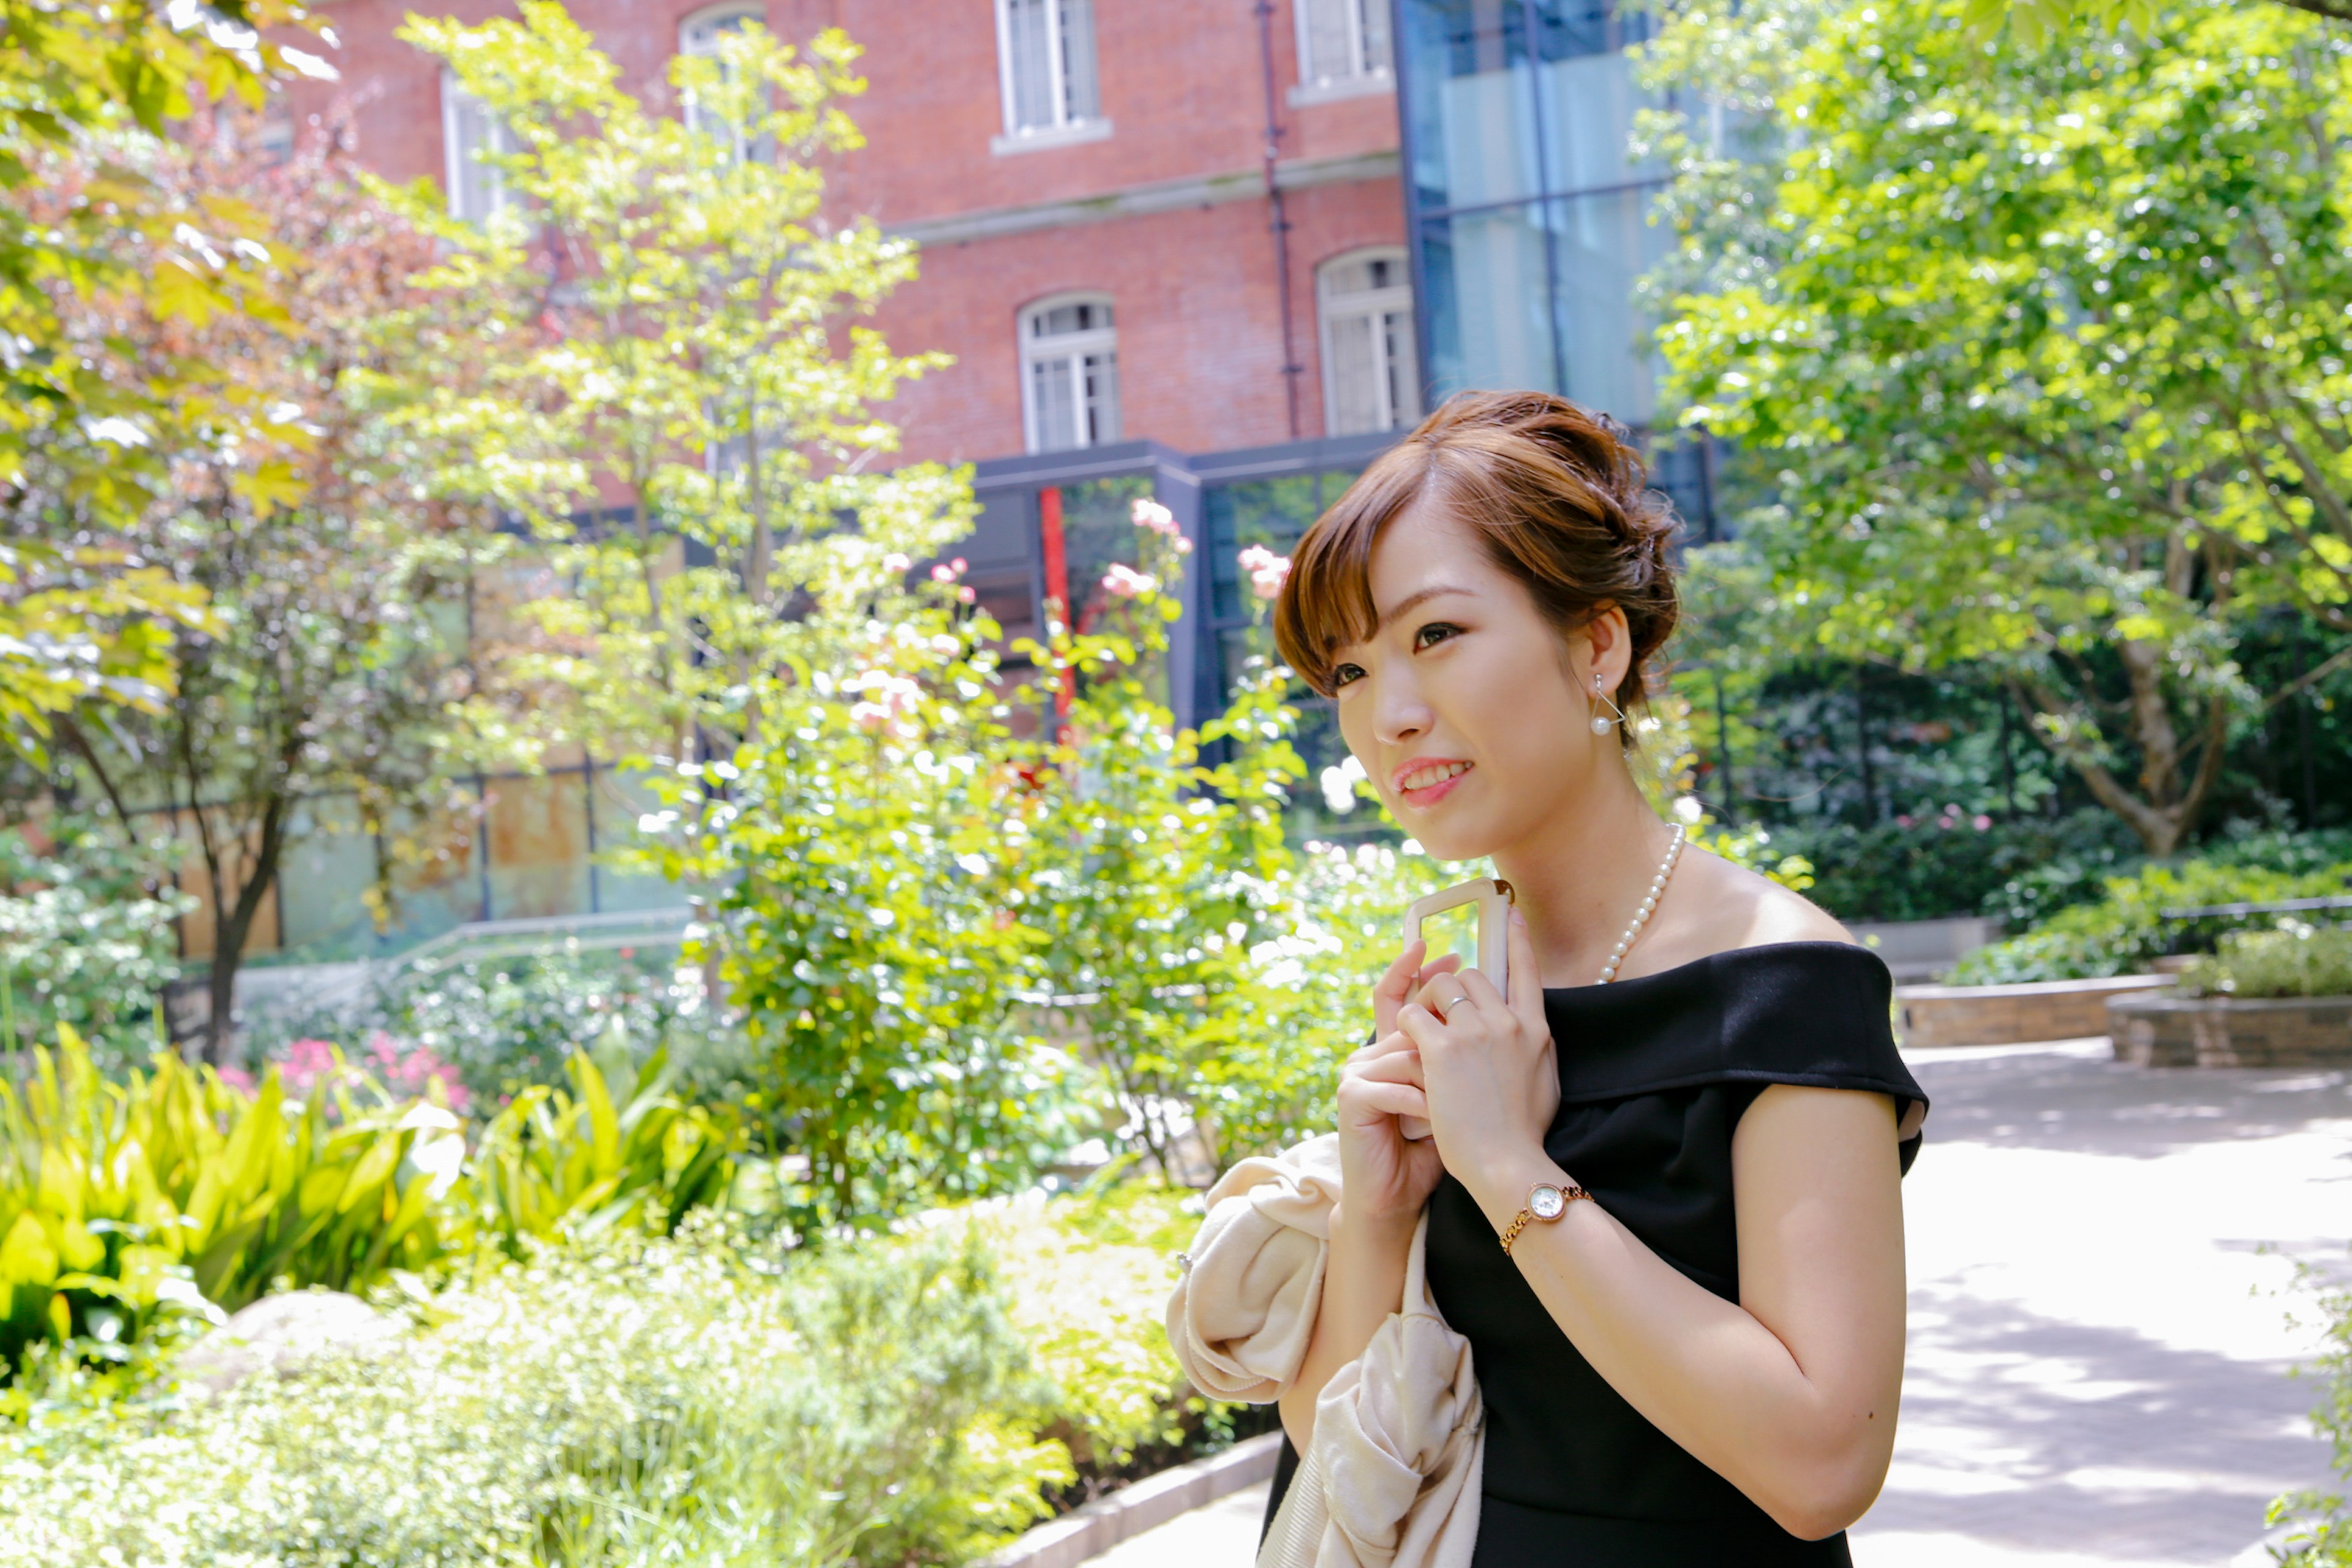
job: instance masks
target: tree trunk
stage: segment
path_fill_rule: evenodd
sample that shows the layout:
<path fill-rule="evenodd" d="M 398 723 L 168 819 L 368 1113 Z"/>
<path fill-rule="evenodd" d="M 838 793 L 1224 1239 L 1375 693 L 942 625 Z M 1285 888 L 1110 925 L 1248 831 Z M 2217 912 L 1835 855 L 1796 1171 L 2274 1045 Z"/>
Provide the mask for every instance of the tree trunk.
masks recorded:
<path fill-rule="evenodd" d="M 2033 718 L 2076 719 L 2075 709 L 2028 677 L 2012 678 L 2011 689 L 2036 732 L 2053 753 L 2074 769 L 2100 805 L 2121 817 L 2134 831 L 2151 858 L 2169 858 L 2189 839 L 2219 778 L 2228 739 L 2230 710 L 2224 697 L 2209 698 L 2200 728 L 2201 752 L 2193 774 L 2182 779 L 2182 746 L 2161 688 L 2163 652 L 2158 645 L 2135 641 L 2117 647 L 2130 684 L 2131 730 L 2145 760 L 2137 794 L 2101 762 L 2092 748 L 2054 737 L 2031 721 Z"/>
<path fill-rule="evenodd" d="M 203 1060 L 217 1068 L 224 1062 L 233 1032 L 235 984 L 242 961 L 242 954 L 263 900 L 274 884 L 282 846 L 287 801 L 281 795 L 269 800 L 263 812 L 258 843 L 232 909 L 223 910 L 216 895 L 215 909 L 215 949 L 208 970 L 208 1015 L 203 1047 Z"/>

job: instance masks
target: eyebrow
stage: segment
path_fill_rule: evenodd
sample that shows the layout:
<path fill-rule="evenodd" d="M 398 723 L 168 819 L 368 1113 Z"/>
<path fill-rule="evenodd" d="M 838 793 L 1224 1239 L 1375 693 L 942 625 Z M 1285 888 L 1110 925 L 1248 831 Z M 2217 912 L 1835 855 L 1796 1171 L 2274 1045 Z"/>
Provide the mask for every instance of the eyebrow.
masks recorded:
<path fill-rule="evenodd" d="M 1440 584 L 1425 587 L 1403 598 L 1383 613 L 1379 613 L 1371 635 L 1377 635 L 1380 630 L 1414 607 L 1430 599 L 1448 595 L 1475 596 L 1474 591 L 1448 584 Z"/>

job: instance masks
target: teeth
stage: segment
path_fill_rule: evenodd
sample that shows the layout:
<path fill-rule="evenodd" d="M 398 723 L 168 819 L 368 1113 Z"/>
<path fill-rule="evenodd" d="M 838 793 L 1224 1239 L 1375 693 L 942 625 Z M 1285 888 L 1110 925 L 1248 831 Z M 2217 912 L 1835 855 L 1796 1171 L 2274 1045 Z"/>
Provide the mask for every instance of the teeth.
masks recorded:
<path fill-rule="evenodd" d="M 1456 776 L 1467 771 L 1472 764 L 1465 762 L 1457 762 L 1452 763 L 1419 768 L 1405 775 L 1401 782 L 1401 789 L 1409 791 L 1428 787 Z"/>

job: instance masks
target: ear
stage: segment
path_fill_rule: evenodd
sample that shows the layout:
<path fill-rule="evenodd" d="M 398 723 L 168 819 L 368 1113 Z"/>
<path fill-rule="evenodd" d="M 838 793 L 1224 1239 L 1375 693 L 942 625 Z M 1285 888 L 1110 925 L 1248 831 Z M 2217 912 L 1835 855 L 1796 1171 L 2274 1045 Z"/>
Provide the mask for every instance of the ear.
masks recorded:
<path fill-rule="evenodd" d="M 1589 683 L 1597 678 L 1603 691 L 1612 695 L 1631 667 L 1633 653 L 1629 623 L 1622 607 L 1608 603 L 1594 613 L 1585 627 L 1590 651 L 1590 661 L 1585 679 Z"/>

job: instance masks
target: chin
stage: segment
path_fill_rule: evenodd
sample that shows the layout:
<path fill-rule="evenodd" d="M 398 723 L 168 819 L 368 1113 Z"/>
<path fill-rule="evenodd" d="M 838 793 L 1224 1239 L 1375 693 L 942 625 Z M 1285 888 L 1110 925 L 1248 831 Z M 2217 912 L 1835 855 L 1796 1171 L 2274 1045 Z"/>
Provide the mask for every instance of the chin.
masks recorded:
<path fill-rule="evenodd" d="M 1490 855 L 1496 844 L 1495 836 L 1471 822 L 1425 822 L 1416 825 L 1398 816 L 1400 824 L 1426 854 L 1436 859 L 1450 861 L 1470 861 Z"/>

